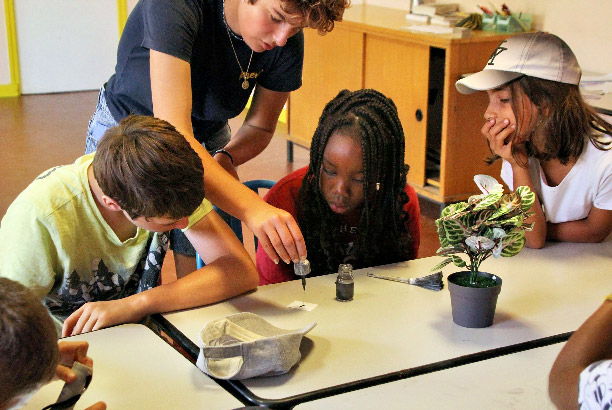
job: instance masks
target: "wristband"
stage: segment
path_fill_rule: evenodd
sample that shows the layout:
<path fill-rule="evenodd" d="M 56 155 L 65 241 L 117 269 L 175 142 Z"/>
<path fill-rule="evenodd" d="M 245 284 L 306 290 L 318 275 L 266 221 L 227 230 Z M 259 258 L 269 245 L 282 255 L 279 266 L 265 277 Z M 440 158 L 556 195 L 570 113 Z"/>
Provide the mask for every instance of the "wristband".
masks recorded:
<path fill-rule="evenodd" d="M 213 157 L 217 154 L 220 153 L 225 155 L 229 158 L 232 165 L 234 164 L 234 161 L 232 156 L 229 152 L 224 149 L 219 149 L 215 151 L 214 150 Z"/>

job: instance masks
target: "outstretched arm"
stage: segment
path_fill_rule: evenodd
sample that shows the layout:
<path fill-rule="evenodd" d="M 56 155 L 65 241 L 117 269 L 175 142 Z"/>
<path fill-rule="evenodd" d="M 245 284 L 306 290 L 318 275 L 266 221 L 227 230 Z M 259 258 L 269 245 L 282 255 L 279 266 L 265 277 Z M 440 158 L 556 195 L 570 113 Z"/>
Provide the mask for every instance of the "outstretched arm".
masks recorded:
<path fill-rule="evenodd" d="M 151 85 L 154 112 L 155 116 L 166 120 L 174 125 L 186 138 L 202 160 L 205 171 L 204 178 L 208 199 L 219 207 L 247 224 L 250 230 L 258 237 L 260 245 L 273 260 L 295 261 L 306 257 L 306 248 L 302 234 L 295 220 L 286 212 L 266 204 L 258 195 L 246 187 L 226 172 L 194 138 L 191 121 L 192 99 L 190 63 L 169 55 L 151 50 L 150 55 Z M 255 106 L 247 117 L 248 127 L 256 127 L 267 122 L 262 119 L 261 109 L 273 100 L 271 115 L 276 111 L 277 117 L 282 105 L 283 93 L 277 93 L 267 90 L 260 90 L 254 101 Z M 249 154 L 237 152 L 235 160 L 241 161 L 259 152 L 258 147 Z M 268 129 L 262 135 L 270 134 Z M 224 156 L 218 154 L 219 160 Z"/>
<path fill-rule="evenodd" d="M 570 338 L 559 354 L 553 365 L 549 378 L 549 393 L 552 401 L 560 409 L 578 409 L 578 390 L 580 374 L 587 366 L 594 362 L 605 359 L 612 359 L 612 301 L 606 300 L 592 316 L 588 318 Z"/>
<path fill-rule="evenodd" d="M 259 154 L 268 146 L 275 131 L 279 116 L 289 95 L 289 92 L 276 92 L 257 85 L 254 92 L 252 102 L 243 124 L 236 134 L 230 140 L 225 149 L 230 152 L 234 160 L 234 166 L 245 163 Z M 216 155 L 215 158 L 223 165 L 223 161 L 229 162 L 227 156 L 218 159 Z"/>
<path fill-rule="evenodd" d="M 161 313 L 211 304 L 244 293 L 257 287 L 258 275 L 251 258 L 232 231 L 215 212 L 213 210 L 184 233 L 205 262 L 205 266 L 177 280 L 119 300 L 86 303 L 65 320 L 62 332 L 62 336 L 84 333 L 117 324 L 135 322 L 153 313 Z"/>

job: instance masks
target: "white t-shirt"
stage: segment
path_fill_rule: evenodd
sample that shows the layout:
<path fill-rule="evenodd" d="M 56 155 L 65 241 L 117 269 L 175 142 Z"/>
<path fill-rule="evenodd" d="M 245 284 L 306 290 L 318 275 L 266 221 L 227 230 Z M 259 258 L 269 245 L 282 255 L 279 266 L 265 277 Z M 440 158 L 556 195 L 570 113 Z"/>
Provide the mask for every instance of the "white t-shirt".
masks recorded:
<path fill-rule="evenodd" d="M 539 160 L 529 157 L 529 168 L 535 191 L 543 207 L 547 222 L 558 223 L 580 220 L 587 218 L 592 207 L 604 210 L 612 210 L 612 150 L 604 151 L 598 149 L 589 141 L 576 163 L 558 186 L 552 187 L 547 185 L 545 176 L 540 166 Z M 512 167 L 507 161 L 503 161 L 501 177 L 508 186 L 510 190 L 514 190 L 513 181 Z"/>

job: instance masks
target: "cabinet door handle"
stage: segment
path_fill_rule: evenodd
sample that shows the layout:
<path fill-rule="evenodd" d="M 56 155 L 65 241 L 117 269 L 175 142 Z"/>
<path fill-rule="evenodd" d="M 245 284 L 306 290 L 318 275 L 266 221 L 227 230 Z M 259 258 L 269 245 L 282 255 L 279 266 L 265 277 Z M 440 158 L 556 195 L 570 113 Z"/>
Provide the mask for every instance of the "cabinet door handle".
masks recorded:
<path fill-rule="evenodd" d="M 420 122 L 423 118 L 423 114 L 421 110 L 422 109 L 417 109 L 415 114 L 416 120 Z"/>

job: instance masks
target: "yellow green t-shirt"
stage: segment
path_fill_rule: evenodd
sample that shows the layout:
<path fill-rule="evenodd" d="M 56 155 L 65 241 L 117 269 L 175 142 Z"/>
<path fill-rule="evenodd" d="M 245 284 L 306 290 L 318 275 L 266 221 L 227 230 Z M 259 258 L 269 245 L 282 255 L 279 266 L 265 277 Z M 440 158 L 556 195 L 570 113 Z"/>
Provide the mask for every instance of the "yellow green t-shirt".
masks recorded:
<path fill-rule="evenodd" d="M 125 241 L 120 240 L 101 215 L 90 191 L 87 172 L 95 154 L 79 157 L 73 164 L 55 167 L 44 172 L 23 191 L 10 206 L 0 225 L 0 276 L 10 278 L 23 284 L 40 296 L 51 313 L 62 320 L 86 302 L 119 299 L 157 286 L 164 257 L 168 247 L 168 233 L 156 233 L 138 228 L 135 236 Z M 190 217 L 188 229 L 213 209 L 210 201 L 204 200 Z"/>

